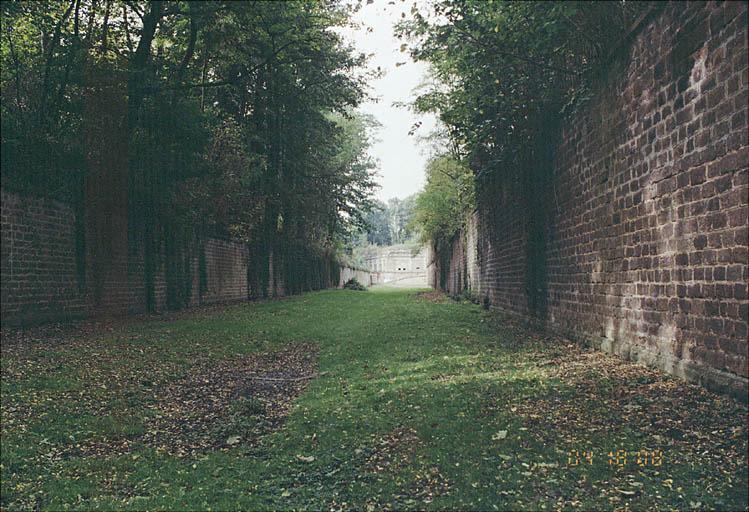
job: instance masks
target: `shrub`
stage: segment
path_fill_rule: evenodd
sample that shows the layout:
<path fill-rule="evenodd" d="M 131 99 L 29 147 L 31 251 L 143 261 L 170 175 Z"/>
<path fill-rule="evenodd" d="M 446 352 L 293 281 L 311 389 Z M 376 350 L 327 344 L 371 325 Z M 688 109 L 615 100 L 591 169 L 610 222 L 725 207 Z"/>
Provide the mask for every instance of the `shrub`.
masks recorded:
<path fill-rule="evenodd" d="M 366 287 L 362 284 L 355 278 L 351 278 L 345 283 L 343 288 L 346 289 L 360 291 L 366 291 Z"/>

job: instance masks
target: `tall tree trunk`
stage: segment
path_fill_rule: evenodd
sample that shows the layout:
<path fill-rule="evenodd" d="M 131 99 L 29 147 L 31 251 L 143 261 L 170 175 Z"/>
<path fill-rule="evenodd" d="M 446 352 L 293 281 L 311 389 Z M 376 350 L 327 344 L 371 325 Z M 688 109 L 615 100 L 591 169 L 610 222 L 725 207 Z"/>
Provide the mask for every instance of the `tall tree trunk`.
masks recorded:
<path fill-rule="evenodd" d="M 142 237 L 142 247 L 144 263 L 144 280 L 146 309 L 154 312 L 157 306 L 155 292 L 155 277 L 157 266 L 159 245 L 156 241 L 157 226 L 154 200 L 156 183 L 151 174 L 145 167 L 143 155 L 136 155 L 137 163 L 131 171 L 131 189 L 136 197 L 131 197 L 131 212 L 137 213 L 139 222 L 131 222 L 130 230 L 139 229 Z M 154 1 L 149 4 L 149 10 L 143 15 L 143 26 L 140 40 L 129 64 L 127 89 L 128 93 L 128 131 L 126 137 L 130 138 L 134 129 L 141 124 L 140 111 L 145 92 L 145 83 L 148 79 L 147 71 L 151 55 L 151 46 L 159 23 L 163 15 L 163 1 Z"/>

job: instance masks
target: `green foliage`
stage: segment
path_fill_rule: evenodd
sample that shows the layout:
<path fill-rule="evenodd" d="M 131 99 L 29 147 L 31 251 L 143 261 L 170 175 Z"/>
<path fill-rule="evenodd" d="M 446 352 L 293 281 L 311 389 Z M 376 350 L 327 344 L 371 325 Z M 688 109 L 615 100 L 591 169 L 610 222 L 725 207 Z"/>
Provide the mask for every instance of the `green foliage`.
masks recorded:
<path fill-rule="evenodd" d="M 390 229 L 388 205 L 382 201 L 376 200 L 372 208 L 367 213 L 365 217 L 367 224 L 365 231 L 366 241 L 371 244 L 382 246 L 392 245 L 392 238 Z"/>
<path fill-rule="evenodd" d="M 363 212 L 370 207 L 374 164 L 366 155 L 375 122 L 355 112 L 365 95 L 365 57 L 344 43 L 337 29 L 348 24 L 354 6 L 330 2 L 220 2 L 59 0 L 46 2 L 2 2 L 1 41 L 2 187 L 57 197 L 81 204 L 85 199 L 83 185 L 87 174 L 106 174 L 116 159 L 106 141 L 121 140 L 127 167 L 130 237 L 135 246 L 145 247 L 147 282 L 152 283 L 153 270 L 164 246 L 171 266 L 176 268 L 183 252 L 201 234 L 228 237 L 252 243 L 259 258 L 279 253 L 290 267 L 295 257 L 328 258 L 363 220 Z M 91 108 L 108 88 L 114 91 L 110 109 L 98 117 Z M 289 276 L 290 289 L 297 285 Z"/>
<path fill-rule="evenodd" d="M 361 228 L 366 225 L 365 212 L 372 208 L 373 202 L 371 195 L 378 186 L 374 180 L 373 173 L 376 168 L 376 162 L 366 153 L 373 139 L 373 131 L 379 128 L 379 124 L 372 116 L 354 112 L 345 112 L 341 114 L 332 114 L 328 116 L 335 126 L 335 138 L 327 143 L 334 149 L 329 167 L 330 177 L 316 175 L 311 177 L 309 184 L 321 188 L 320 193 L 330 194 L 332 204 L 343 214 L 339 218 L 344 232 L 348 234 Z"/>
<path fill-rule="evenodd" d="M 368 242 L 375 245 L 383 246 L 401 244 L 405 243 L 412 239 L 414 234 L 412 230 L 412 220 L 414 213 L 416 195 L 414 194 L 403 199 L 391 198 L 385 203 L 381 201 L 375 201 L 372 208 L 368 211 L 365 217 L 366 225 L 366 237 Z"/>
<path fill-rule="evenodd" d="M 447 156 L 440 156 L 432 159 L 428 164 L 426 170 L 426 183 L 423 191 L 417 196 L 413 224 L 419 232 L 423 243 L 433 242 L 439 249 L 450 243 L 465 221 L 467 213 L 474 208 L 474 192 L 473 177 L 470 171 L 453 157 Z"/>
<path fill-rule="evenodd" d="M 539 135 L 538 127 L 545 115 L 573 109 L 588 95 L 591 80 L 607 61 L 636 16 L 648 7 L 649 2 L 508 2 L 493 0 L 444 0 L 432 3 L 425 13 L 414 7 L 411 19 L 399 25 L 399 34 L 411 40 L 411 57 L 430 64 L 434 82 L 416 99 L 415 106 L 418 111 L 437 113 L 446 128 L 451 148 L 479 176 L 514 164 L 523 158 L 531 141 Z"/>
<path fill-rule="evenodd" d="M 392 198 L 388 200 L 386 209 L 391 242 L 392 245 L 407 243 L 413 235 L 411 226 L 411 222 L 414 214 L 416 195 L 412 195 L 404 198 L 405 199 Z"/>
<path fill-rule="evenodd" d="M 359 282 L 356 278 L 350 278 L 344 285 L 344 289 L 352 290 L 357 291 L 366 291 L 367 289 L 364 285 Z"/>

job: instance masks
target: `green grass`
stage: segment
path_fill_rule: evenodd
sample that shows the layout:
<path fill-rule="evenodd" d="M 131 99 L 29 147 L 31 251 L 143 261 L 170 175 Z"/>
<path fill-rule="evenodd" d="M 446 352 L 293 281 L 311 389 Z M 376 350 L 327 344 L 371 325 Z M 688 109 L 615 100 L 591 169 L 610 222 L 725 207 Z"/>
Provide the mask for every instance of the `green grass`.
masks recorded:
<path fill-rule="evenodd" d="M 411 290 L 323 291 L 278 301 L 234 306 L 218 311 L 189 314 L 174 320 L 135 321 L 91 334 L 72 335 L 66 342 L 50 344 L 43 339 L 2 349 L 2 509 L 204 509 L 455 508 L 515 510 L 564 509 L 690 509 L 742 510 L 747 508 L 746 410 L 731 401 L 635 365 L 523 330 L 468 302 L 420 300 L 412 289 Z M 186 375 L 198 363 L 275 350 L 294 341 L 319 345 L 319 377 L 311 381 L 282 426 L 250 446 L 242 444 L 187 457 L 170 456 L 145 443 L 157 391 Z M 232 420 L 252 423 L 263 407 L 241 402 L 232 405 Z M 662 465 L 638 465 L 632 453 L 644 448 L 663 451 Z M 570 465 L 570 451 L 593 451 L 593 464 Z M 628 450 L 628 462 L 619 466 L 609 464 L 608 451 Z"/>

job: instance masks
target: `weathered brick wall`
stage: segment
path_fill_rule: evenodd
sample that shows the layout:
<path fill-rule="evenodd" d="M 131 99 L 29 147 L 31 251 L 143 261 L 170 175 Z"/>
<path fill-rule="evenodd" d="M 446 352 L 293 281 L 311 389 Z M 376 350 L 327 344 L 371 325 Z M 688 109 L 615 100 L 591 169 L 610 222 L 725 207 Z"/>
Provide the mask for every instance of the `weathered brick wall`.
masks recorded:
<path fill-rule="evenodd" d="M 90 316 L 135 314 L 147 311 L 143 248 L 131 247 L 111 253 L 104 253 L 101 244 L 84 244 L 77 257 L 76 240 L 76 213 L 70 206 L 60 202 L 17 195 L 2 190 L 2 323 L 33 323 Z M 210 238 L 197 245 L 194 256 L 189 257 L 189 296 L 185 299 L 188 306 L 221 302 L 248 300 L 252 294 L 248 286 L 249 249 L 246 244 Z M 269 296 L 279 296 L 289 293 L 342 285 L 348 278 L 355 276 L 367 286 L 377 282 L 376 274 L 338 266 L 318 257 L 313 261 L 308 261 L 309 256 L 298 255 L 292 262 L 282 262 L 280 258 L 271 258 L 269 262 Z M 156 262 L 154 289 L 155 308 L 159 310 L 167 309 L 167 287 L 164 257 Z M 285 290 L 285 273 L 295 271 L 299 289 Z M 106 239 L 106 233 L 102 232 L 98 239 Z M 335 268 L 335 276 L 329 273 Z"/>
<path fill-rule="evenodd" d="M 494 306 L 517 314 L 534 315 L 551 328 L 600 343 L 602 348 L 711 386 L 747 393 L 748 260 L 749 174 L 747 11 L 746 2 L 694 4 L 674 3 L 668 4 L 644 25 L 588 106 L 572 118 L 563 120 L 546 186 L 529 191 L 523 181 L 528 169 L 503 169 L 489 186 L 490 192 L 455 243 L 449 262 L 448 291 L 459 294 L 465 286 Z M 432 281 L 437 282 L 441 258 L 435 255 Z M 530 195 L 541 197 L 529 212 Z"/>
<path fill-rule="evenodd" d="M 198 300 L 203 303 L 246 300 L 248 296 L 247 268 L 248 262 L 248 250 L 246 245 L 234 242 L 215 239 L 208 239 L 204 245 L 206 268 L 205 280 L 206 284 L 204 292 L 200 295 Z M 200 289 L 193 286 L 194 297 Z"/>
<path fill-rule="evenodd" d="M 76 213 L 70 206 L 60 202 L 14 194 L 2 190 L 2 323 L 33 323 L 89 316 L 133 314 L 146 312 L 145 274 L 142 249 L 126 249 L 115 254 L 102 255 L 99 248 L 86 243 L 85 254 L 76 256 Z M 247 299 L 247 249 L 244 245 L 216 239 L 209 239 L 204 242 L 205 260 L 204 288 L 201 294 L 198 257 L 192 263 L 193 284 L 190 305 Z M 165 309 L 167 289 L 163 257 L 157 264 L 154 280 L 154 292 L 157 311 Z"/>
<path fill-rule="evenodd" d="M 82 288 L 83 277 L 78 275 L 76 261 L 76 245 L 74 213 L 70 207 L 61 202 L 24 198 L 0 190 L 1 228 L 0 242 L 2 254 L 0 268 L 2 279 L 0 290 L 3 320 L 10 317 L 24 320 L 34 316 L 41 320 L 78 317 L 84 315 L 86 303 Z"/>
<path fill-rule="evenodd" d="M 147 310 L 145 276 L 145 267 L 142 247 L 127 252 L 127 258 L 120 259 L 121 263 L 120 271 L 126 272 L 127 278 L 122 285 L 126 292 L 122 299 L 125 303 L 127 314 L 138 314 L 143 313 Z M 166 309 L 166 281 L 163 261 L 158 261 L 154 277 L 154 297 L 156 310 L 160 311 Z M 88 312 L 93 315 L 100 314 L 110 314 L 114 312 L 102 308 L 100 313 L 95 310 Z"/>

